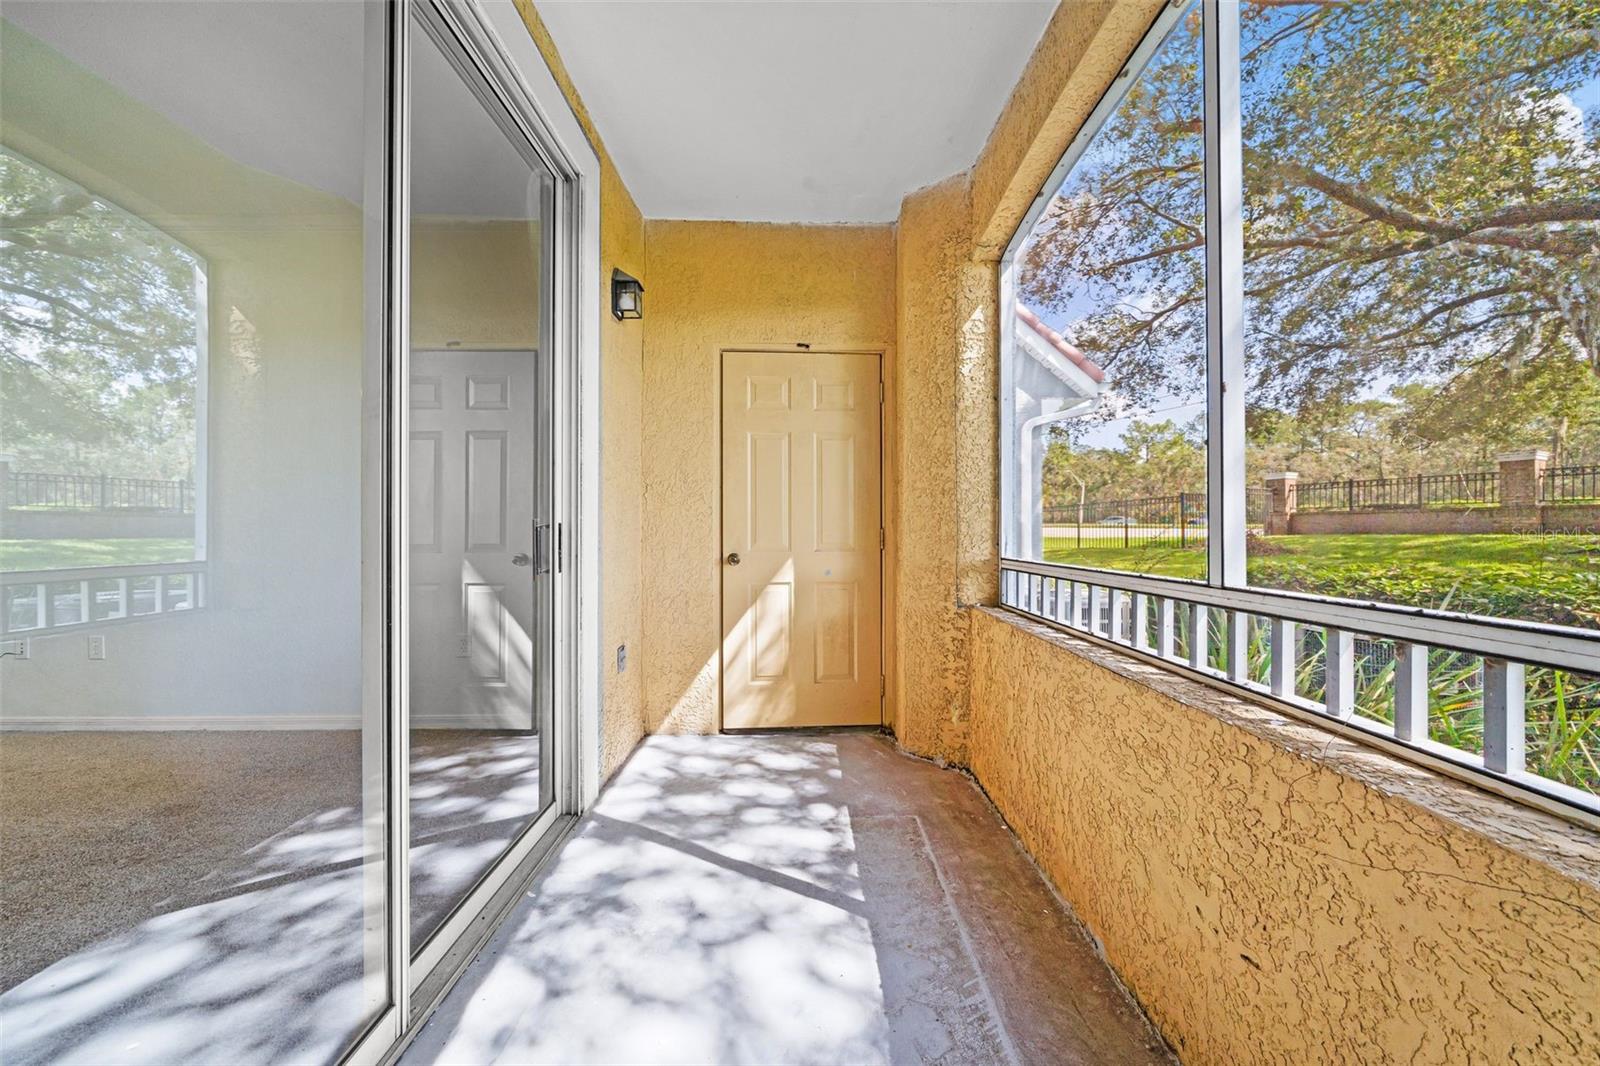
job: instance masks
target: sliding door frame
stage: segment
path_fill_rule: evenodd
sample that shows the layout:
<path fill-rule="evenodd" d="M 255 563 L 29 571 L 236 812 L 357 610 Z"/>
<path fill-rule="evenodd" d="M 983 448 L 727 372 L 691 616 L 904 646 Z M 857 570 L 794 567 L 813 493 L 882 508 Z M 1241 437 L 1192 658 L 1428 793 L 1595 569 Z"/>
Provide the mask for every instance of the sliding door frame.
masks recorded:
<path fill-rule="evenodd" d="M 387 879 L 386 938 L 389 1004 L 344 1056 L 348 1063 L 378 1063 L 394 1055 L 489 935 L 507 886 L 552 852 L 552 844 L 598 794 L 600 697 L 599 530 L 599 330 L 601 307 L 599 248 L 599 160 L 511 0 L 392 0 L 368 10 L 368 45 L 369 79 L 367 152 L 368 394 L 374 397 L 364 438 L 372 484 L 363 484 L 363 514 L 382 517 L 381 528 L 365 532 L 363 601 L 370 698 L 382 700 L 384 721 Z M 549 385 L 552 601 L 550 642 L 553 800 L 521 833 L 414 956 L 410 935 L 409 686 L 409 488 L 410 76 L 414 15 L 443 37 L 452 60 L 465 60 L 469 88 L 503 112 L 520 136 L 516 146 L 532 150 L 554 176 L 552 320 L 539 374 Z"/>

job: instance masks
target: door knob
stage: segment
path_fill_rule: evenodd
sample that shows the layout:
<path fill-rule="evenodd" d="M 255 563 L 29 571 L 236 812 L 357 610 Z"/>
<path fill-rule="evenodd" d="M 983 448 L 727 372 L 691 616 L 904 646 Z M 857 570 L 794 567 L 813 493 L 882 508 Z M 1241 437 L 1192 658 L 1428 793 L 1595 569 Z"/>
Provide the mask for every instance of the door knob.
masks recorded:
<path fill-rule="evenodd" d="M 727 554 L 727 563 L 732 566 L 740 565 L 741 559 L 737 552 Z"/>
<path fill-rule="evenodd" d="M 511 561 L 514 566 L 525 567 L 529 565 L 531 560 L 530 556 L 525 553 L 518 553 L 513 556 Z"/>

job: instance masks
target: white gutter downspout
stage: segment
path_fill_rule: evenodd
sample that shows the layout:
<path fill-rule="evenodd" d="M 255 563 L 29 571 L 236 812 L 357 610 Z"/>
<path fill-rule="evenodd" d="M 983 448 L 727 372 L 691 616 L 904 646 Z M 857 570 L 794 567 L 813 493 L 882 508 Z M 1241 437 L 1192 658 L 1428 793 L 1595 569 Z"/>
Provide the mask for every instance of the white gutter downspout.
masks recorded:
<path fill-rule="evenodd" d="M 1029 560 L 1042 560 L 1042 491 L 1042 485 L 1035 482 L 1032 471 L 1034 431 L 1042 426 L 1074 417 L 1097 405 L 1098 396 L 1082 399 L 1057 411 L 1037 416 L 1022 423 L 1018 431 L 1017 461 L 1019 465 L 1017 511 L 1019 516 L 1031 516 L 1018 531 L 1020 557 Z"/>

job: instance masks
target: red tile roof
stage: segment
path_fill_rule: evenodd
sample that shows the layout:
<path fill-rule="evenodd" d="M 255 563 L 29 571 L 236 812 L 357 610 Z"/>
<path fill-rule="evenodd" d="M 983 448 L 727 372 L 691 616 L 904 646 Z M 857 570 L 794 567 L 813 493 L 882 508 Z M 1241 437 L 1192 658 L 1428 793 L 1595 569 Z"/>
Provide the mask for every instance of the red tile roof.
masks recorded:
<path fill-rule="evenodd" d="M 1098 384 L 1104 383 L 1105 377 L 1104 371 L 1093 361 L 1068 341 L 1060 334 L 1043 323 L 1038 316 L 1018 301 L 1015 307 L 1016 315 L 1055 349 L 1073 363 Z"/>

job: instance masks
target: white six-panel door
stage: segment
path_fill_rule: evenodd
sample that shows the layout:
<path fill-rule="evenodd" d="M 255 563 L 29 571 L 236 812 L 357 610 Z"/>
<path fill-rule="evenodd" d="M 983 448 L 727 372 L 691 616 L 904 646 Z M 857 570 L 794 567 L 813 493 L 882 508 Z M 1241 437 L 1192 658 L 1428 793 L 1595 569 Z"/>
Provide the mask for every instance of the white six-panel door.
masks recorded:
<path fill-rule="evenodd" d="M 417 351 L 412 359 L 410 460 L 412 720 L 414 725 L 531 730 L 535 728 L 533 639 L 534 469 L 536 355 L 527 351 Z"/>

